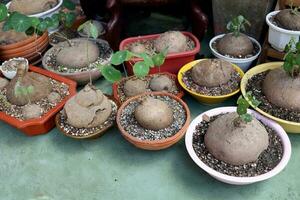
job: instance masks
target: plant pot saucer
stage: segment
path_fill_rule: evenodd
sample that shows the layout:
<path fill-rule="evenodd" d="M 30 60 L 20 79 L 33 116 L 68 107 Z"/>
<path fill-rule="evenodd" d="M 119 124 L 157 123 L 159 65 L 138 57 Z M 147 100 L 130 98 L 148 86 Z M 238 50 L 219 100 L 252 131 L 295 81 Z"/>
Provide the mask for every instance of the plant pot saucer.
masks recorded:
<path fill-rule="evenodd" d="M 56 62 L 56 57 L 59 51 L 63 48 L 68 44 L 67 42 L 63 42 L 56 45 L 49 49 L 45 54 L 42 61 L 43 67 L 44 68 L 60 75 L 66 77 L 75 81 L 80 85 L 84 85 L 88 83 L 90 80 L 90 74 L 93 81 L 99 78 L 101 75 L 100 71 L 97 69 L 96 65 L 100 64 L 104 65 L 108 63 L 111 57 L 113 52 L 106 40 L 96 39 L 97 40 L 91 39 L 87 39 L 89 40 L 97 43 L 100 51 L 100 54 L 97 60 L 93 63 L 89 64 L 90 65 L 79 69 L 75 68 L 69 69 L 71 68 L 64 69 L 66 68 L 62 66 L 58 66 Z M 80 38 L 76 38 L 71 40 L 71 42 L 76 42 L 81 39 Z"/>
<path fill-rule="evenodd" d="M 117 119 L 116 119 L 119 130 L 123 137 L 129 142 L 138 148 L 146 150 L 160 150 L 168 148 L 177 143 L 185 134 L 187 128 L 190 122 L 190 111 L 186 103 L 182 100 L 174 95 L 164 92 L 148 92 L 150 93 L 145 93 L 131 98 L 124 102 L 119 109 L 117 115 Z M 142 99 L 148 96 L 156 98 L 159 97 L 163 98 L 166 97 L 177 102 L 181 106 L 184 111 L 185 116 L 185 120 L 182 124 L 182 126 L 177 132 L 170 136 L 166 137 L 163 139 L 156 139 L 152 140 L 148 139 L 141 139 L 130 134 L 123 125 L 122 118 L 123 112 L 126 108 L 126 107 L 130 106 L 141 99 Z M 151 130 L 145 129 L 142 131 L 138 131 L 140 133 L 144 133 L 143 131 L 153 131 Z M 174 109 L 176 108 L 172 107 L 173 113 L 177 113 Z M 126 125 L 130 124 L 130 126 L 135 126 L 135 124 L 128 123 Z M 167 132 L 167 130 L 163 128 L 163 132 Z M 133 114 L 129 114 L 130 116 Z M 125 114 L 126 115 L 129 113 Z"/>
<path fill-rule="evenodd" d="M 59 130 L 62 133 L 66 136 L 75 139 L 95 139 L 105 134 L 105 132 L 109 129 L 114 125 L 117 112 L 119 105 L 116 100 L 112 97 L 111 96 L 107 96 L 109 99 L 112 105 L 112 111 L 111 115 L 108 120 L 99 126 L 94 128 L 86 129 L 85 128 L 86 132 L 82 134 L 76 133 L 75 133 L 71 130 L 75 130 L 79 132 L 84 130 L 83 128 L 79 129 L 76 128 L 68 124 L 64 121 L 63 120 L 63 110 L 58 113 L 55 118 L 55 122 L 56 126 Z"/>
<path fill-rule="evenodd" d="M 162 72 L 160 73 L 147 75 L 145 78 L 146 80 L 150 81 L 151 79 L 151 77 L 159 75 L 165 75 L 172 79 L 176 85 L 178 92 L 175 94 L 170 92 L 170 94 L 173 94 L 179 98 L 181 98 L 184 96 L 184 92 L 177 79 L 177 76 L 174 74 L 167 72 Z M 127 100 L 131 97 L 126 97 L 125 94 L 120 94 L 121 87 L 120 83 L 124 82 L 129 79 L 133 78 L 135 77 L 131 76 L 129 77 L 123 78 L 122 80 L 114 83 L 113 84 L 112 89 L 113 87 L 113 95 L 116 100 L 121 104 Z M 151 89 L 149 88 L 148 87 L 149 91 L 147 92 L 151 92 Z"/>

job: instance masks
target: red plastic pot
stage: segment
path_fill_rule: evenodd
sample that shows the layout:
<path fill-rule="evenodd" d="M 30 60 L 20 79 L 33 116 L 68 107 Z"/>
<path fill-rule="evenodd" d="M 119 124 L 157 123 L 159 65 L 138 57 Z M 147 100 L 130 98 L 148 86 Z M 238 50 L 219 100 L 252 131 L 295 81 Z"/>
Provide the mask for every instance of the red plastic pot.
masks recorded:
<path fill-rule="evenodd" d="M 184 92 L 178 81 L 177 76 L 174 74 L 172 74 L 167 72 L 163 72 L 159 74 L 170 76 L 168 77 L 170 77 L 175 81 L 176 85 L 179 90 L 179 93 L 175 96 L 181 99 L 184 95 Z M 119 83 L 123 80 L 125 79 L 129 79 L 132 77 L 126 77 L 128 78 L 124 78 L 120 81 L 116 82 L 112 85 L 113 92 L 113 96 L 114 98 L 118 103 L 120 106 L 124 101 L 122 102 L 120 98 L 120 96 L 118 92 Z M 128 99 L 129 99 L 128 97 L 125 101 Z M 147 75 L 150 76 L 152 75 Z"/>
<path fill-rule="evenodd" d="M 0 120 L 1 120 L 7 123 L 25 133 L 26 135 L 31 136 L 37 135 L 44 134 L 50 131 L 55 125 L 55 116 L 63 107 L 67 100 L 71 97 L 76 94 L 76 82 L 73 81 L 46 70 L 44 70 L 40 68 L 32 66 L 30 66 L 29 71 L 31 71 L 44 75 L 60 82 L 64 83 L 69 86 L 69 92 L 70 94 L 66 97 L 55 107 L 50 110 L 40 118 L 21 121 L 4 113 L 5 112 L 0 112 Z"/>
<path fill-rule="evenodd" d="M 177 53 L 171 53 L 167 55 L 164 63 L 160 68 L 161 73 L 162 72 L 169 72 L 175 74 L 177 74 L 180 68 L 187 63 L 191 62 L 195 59 L 195 55 L 200 51 L 200 43 L 199 41 L 192 33 L 188 32 L 181 32 L 185 35 L 191 39 L 192 39 L 195 44 L 195 48 L 193 49 L 194 50 Z M 154 34 L 152 35 L 141 36 L 135 37 L 131 37 L 126 39 L 121 42 L 119 48 L 120 50 L 124 50 L 127 45 L 135 42 L 145 40 L 154 39 L 158 38 L 161 34 Z M 139 58 L 134 58 L 130 60 L 131 63 L 127 62 L 125 63 L 128 75 L 133 75 L 133 71 L 132 66 L 137 62 L 142 60 Z M 158 73 L 159 69 L 157 67 L 155 68 L 151 68 L 150 70 L 150 74 Z"/>

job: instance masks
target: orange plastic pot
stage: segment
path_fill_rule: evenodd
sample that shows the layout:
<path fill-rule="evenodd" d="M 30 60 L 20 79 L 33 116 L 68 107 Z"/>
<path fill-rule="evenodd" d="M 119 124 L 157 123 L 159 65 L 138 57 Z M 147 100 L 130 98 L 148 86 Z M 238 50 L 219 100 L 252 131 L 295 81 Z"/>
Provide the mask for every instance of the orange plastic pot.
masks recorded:
<path fill-rule="evenodd" d="M 120 81 L 116 82 L 112 85 L 113 92 L 113 96 L 116 101 L 121 105 L 123 103 L 120 98 L 120 93 L 119 95 L 118 89 L 120 82 L 126 79 L 130 79 L 132 77 L 126 77 L 128 78 L 124 78 Z M 160 73 L 158 74 L 166 75 L 170 77 L 175 81 L 176 85 L 179 90 L 179 92 L 176 96 L 181 99 L 184 95 L 184 92 L 178 81 L 177 76 L 174 74 L 169 73 L 167 72 L 162 72 L 164 73 Z M 147 75 L 150 76 L 152 75 Z"/>
<path fill-rule="evenodd" d="M 60 82 L 64 83 L 69 86 L 69 95 L 62 100 L 58 105 L 50 110 L 42 116 L 40 118 L 21 121 L 3 112 L 0 112 L 0 120 L 4 121 L 5 122 L 18 129 L 24 133 L 29 136 L 44 134 L 50 131 L 55 125 L 55 116 L 63 107 L 67 100 L 71 97 L 76 94 L 76 82 L 60 76 L 56 74 L 40 68 L 32 66 L 30 66 L 29 71 L 31 71 L 44 75 Z"/>
<path fill-rule="evenodd" d="M 133 97 L 124 102 L 119 109 L 117 115 L 117 124 L 119 129 L 121 133 L 124 138 L 135 146 L 142 149 L 149 150 L 160 150 L 165 149 L 177 143 L 185 134 L 191 120 L 190 111 L 186 103 L 181 99 L 171 94 L 163 92 L 152 92 L 148 93 L 144 93 L 144 94 Z M 186 121 L 182 128 L 174 135 L 171 137 L 165 139 L 152 141 L 150 140 L 141 140 L 129 134 L 123 127 L 120 122 L 121 116 L 122 113 L 124 109 L 129 103 L 138 99 L 145 96 L 149 95 L 151 94 L 157 96 L 168 96 L 177 101 L 182 105 L 186 113 Z"/>
<path fill-rule="evenodd" d="M 36 38 L 36 36 L 33 36 L 23 41 L 8 45 L 1 45 L 0 48 L 0 60 L 7 60 L 16 57 L 23 57 L 29 60 L 30 61 L 32 61 L 31 58 L 34 54 L 38 54 L 37 52 L 41 53 L 45 50 L 49 43 L 49 39 L 48 34 L 46 31 L 43 35 Z"/>
<path fill-rule="evenodd" d="M 171 53 L 167 55 L 164 63 L 160 68 L 161 73 L 162 72 L 169 72 L 173 74 L 177 74 L 181 67 L 187 63 L 188 63 L 194 60 L 196 55 L 200 50 L 200 43 L 198 39 L 191 33 L 189 32 L 181 32 L 188 37 L 195 43 L 195 48 L 193 49 L 194 50 L 177 53 Z M 135 37 L 131 37 L 126 39 L 121 42 L 119 48 L 120 50 L 124 50 L 126 46 L 132 43 L 145 40 L 152 40 L 157 38 L 161 35 L 159 34 L 155 34 L 151 35 L 141 36 Z M 137 62 L 143 60 L 139 58 L 132 58 L 129 62 L 125 62 L 126 68 L 129 75 L 133 75 L 133 70 L 132 66 Z M 155 68 L 151 68 L 150 70 L 150 74 L 158 73 L 159 69 L 157 67 Z"/>

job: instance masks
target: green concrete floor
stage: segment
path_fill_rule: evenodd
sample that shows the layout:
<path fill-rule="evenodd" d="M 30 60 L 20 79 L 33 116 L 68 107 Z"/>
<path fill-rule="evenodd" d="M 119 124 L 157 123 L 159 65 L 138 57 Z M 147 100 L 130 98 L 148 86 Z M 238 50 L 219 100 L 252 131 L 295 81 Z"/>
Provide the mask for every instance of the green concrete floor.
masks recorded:
<path fill-rule="evenodd" d="M 146 151 L 135 148 L 122 137 L 116 128 L 112 129 L 99 139 L 79 141 L 63 136 L 56 128 L 44 136 L 28 137 L 17 130 L 1 122 L 0 145 L 0 200 L 118 200 L 122 199 L 127 200 L 232 200 L 300 200 L 300 164 L 299 160 L 300 150 L 300 135 L 289 135 L 292 143 L 293 153 L 287 168 L 277 176 L 267 181 L 247 186 L 235 186 L 224 184 L 211 177 L 193 163 L 186 151 L 183 138 L 178 144 L 168 149 L 156 152 Z M 231 99 L 220 105 L 206 106 L 200 104 L 190 97 L 185 98 L 191 110 L 193 118 L 204 111 L 219 106 L 234 105 L 235 99 Z M 110 84 L 102 80 L 97 82 L 97 86 L 105 92 L 110 92 Z"/>

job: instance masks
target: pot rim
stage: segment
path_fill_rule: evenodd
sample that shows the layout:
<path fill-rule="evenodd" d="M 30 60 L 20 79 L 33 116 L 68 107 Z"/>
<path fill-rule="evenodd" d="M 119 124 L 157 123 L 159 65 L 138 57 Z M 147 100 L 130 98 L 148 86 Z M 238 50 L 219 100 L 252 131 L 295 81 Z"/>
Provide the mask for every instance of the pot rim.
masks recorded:
<path fill-rule="evenodd" d="M 50 9 L 39 13 L 28 15 L 30 17 L 41 17 L 49 14 L 59 9 L 63 3 L 63 0 L 59 0 L 58 4 L 52 8 Z M 11 1 L 7 3 L 6 6 L 9 10 L 9 7 L 11 3 Z"/>
<path fill-rule="evenodd" d="M 279 66 L 273 68 L 278 68 L 283 65 L 283 62 L 269 62 L 271 63 L 266 63 L 258 65 L 254 67 L 247 71 L 243 78 L 242 78 L 240 86 L 241 86 L 241 90 L 242 94 L 250 104 L 253 108 L 253 104 L 250 102 L 248 100 L 246 96 L 246 86 L 248 82 L 249 79 L 253 76 L 259 73 L 269 70 L 268 66 L 271 64 L 273 65 L 277 65 Z M 277 121 L 280 123 L 287 124 L 300 127 L 300 122 L 297 122 L 289 121 L 273 116 L 257 107 L 254 109 L 256 110 L 262 114 L 275 121 Z M 258 69 L 262 69 L 258 72 L 254 72 Z"/>
<path fill-rule="evenodd" d="M 216 40 L 225 36 L 227 34 L 221 34 L 212 38 L 209 43 L 210 51 L 211 49 L 212 53 L 218 56 L 222 59 L 230 60 L 230 62 L 237 63 L 244 63 L 251 62 L 257 58 L 260 54 L 262 49 L 260 43 L 255 39 L 254 38 L 247 35 L 247 37 L 259 47 L 259 51 L 254 55 L 248 58 L 233 58 L 226 56 L 223 55 L 217 51 L 212 47 L 212 45 Z"/>
<path fill-rule="evenodd" d="M 282 28 L 277 26 L 270 21 L 271 16 L 272 17 L 281 11 L 282 10 L 279 10 L 271 12 L 266 16 L 266 22 L 269 26 L 269 27 L 274 29 L 279 32 L 285 33 L 291 35 L 298 35 L 298 36 L 300 35 L 300 31 L 295 31 Z"/>
<path fill-rule="evenodd" d="M 288 136 L 282 127 L 278 124 L 272 120 L 265 117 L 257 112 L 253 110 L 248 109 L 248 113 L 254 114 L 255 118 L 260 120 L 266 125 L 274 129 L 279 137 L 281 138 L 284 151 L 283 150 L 283 155 L 279 163 L 273 169 L 266 173 L 253 177 L 237 177 L 224 174 L 213 169 L 200 160 L 196 154 L 193 148 L 192 144 L 193 140 L 193 136 L 195 128 L 203 119 L 202 118 L 203 115 L 213 116 L 221 113 L 232 112 L 236 112 L 236 107 L 218 107 L 220 108 L 215 108 L 207 111 L 197 116 L 191 123 L 187 131 L 185 139 L 186 148 L 190 156 L 197 165 L 205 171 L 211 175 L 219 179 L 228 183 L 235 184 L 247 184 L 265 180 L 270 178 L 276 175 L 284 169 L 288 162 L 291 156 L 291 144 Z"/>
<path fill-rule="evenodd" d="M 123 103 L 118 110 L 116 119 L 117 123 L 117 125 L 121 133 L 125 138 L 129 138 L 132 142 L 140 144 L 153 145 L 153 146 L 157 145 L 171 142 L 180 135 L 182 135 L 183 136 L 191 120 L 190 111 L 187 105 L 183 100 L 172 94 L 171 94 L 164 92 L 148 92 L 130 98 Z M 184 124 L 180 130 L 175 134 L 172 136 L 165 139 L 159 140 L 141 140 L 129 134 L 123 127 L 120 122 L 120 119 L 122 112 L 127 105 L 134 100 L 138 99 L 144 96 L 149 96 L 147 95 L 162 96 L 168 96 L 177 101 L 182 105 L 185 111 L 186 115 L 186 120 Z"/>
<path fill-rule="evenodd" d="M 182 67 L 178 73 L 178 81 L 182 88 L 187 91 L 191 94 L 196 96 L 211 99 L 217 99 L 226 98 L 232 96 L 236 94 L 240 91 L 240 88 L 230 93 L 225 95 L 215 96 L 210 96 L 197 93 L 187 88 L 186 84 L 182 81 L 182 74 L 193 67 L 196 64 L 200 62 L 209 59 L 198 59 L 200 60 L 195 60 L 189 63 L 188 63 Z M 240 75 L 242 81 L 243 75 L 244 77 L 244 72 L 242 71 L 240 67 L 235 64 L 231 63 L 234 68 Z"/>

